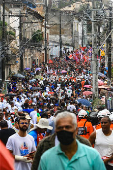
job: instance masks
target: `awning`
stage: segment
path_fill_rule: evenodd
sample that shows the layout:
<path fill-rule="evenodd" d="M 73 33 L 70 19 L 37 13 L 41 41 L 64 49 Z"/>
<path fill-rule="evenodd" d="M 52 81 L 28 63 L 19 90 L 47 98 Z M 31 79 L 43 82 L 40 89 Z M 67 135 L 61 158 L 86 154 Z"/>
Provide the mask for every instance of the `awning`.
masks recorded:
<path fill-rule="evenodd" d="M 36 4 L 33 2 L 31 1 L 33 0 L 22 0 L 22 3 L 26 4 L 28 7 L 32 8 L 36 8 Z"/>

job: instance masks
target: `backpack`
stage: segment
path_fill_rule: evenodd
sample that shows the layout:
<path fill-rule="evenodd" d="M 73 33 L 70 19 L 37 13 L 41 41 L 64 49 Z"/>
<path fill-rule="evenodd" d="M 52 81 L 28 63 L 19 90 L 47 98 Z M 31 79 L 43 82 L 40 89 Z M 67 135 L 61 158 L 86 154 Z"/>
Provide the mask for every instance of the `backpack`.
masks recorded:
<path fill-rule="evenodd" d="M 89 132 L 87 132 L 87 127 L 85 127 L 85 125 L 87 121 L 85 122 L 83 127 L 78 127 L 78 135 L 85 135 Z"/>

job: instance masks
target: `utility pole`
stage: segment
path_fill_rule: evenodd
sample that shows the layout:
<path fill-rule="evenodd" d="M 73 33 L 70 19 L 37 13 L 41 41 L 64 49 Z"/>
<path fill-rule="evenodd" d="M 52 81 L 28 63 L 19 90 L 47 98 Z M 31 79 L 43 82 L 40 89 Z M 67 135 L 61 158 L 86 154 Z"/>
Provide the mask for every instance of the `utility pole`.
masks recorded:
<path fill-rule="evenodd" d="M 84 32 L 83 23 L 83 19 L 82 21 L 82 48 L 84 45 Z"/>
<path fill-rule="evenodd" d="M 75 45 L 74 42 L 74 37 L 73 24 L 73 12 L 71 15 L 72 21 L 71 19 L 71 23 L 72 35 L 72 42 L 73 52 L 74 50 Z"/>
<path fill-rule="evenodd" d="M 47 23 L 46 25 L 47 21 L 47 0 L 45 0 L 45 9 L 46 7 L 45 14 L 45 64 L 47 64 L 47 29 L 46 31 L 47 27 Z"/>
<path fill-rule="evenodd" d="M 23 56 L 22 43 L 22 16 L 20 12 L 19 23 L 19 44 L 20 58 L 20 71 L 23 72 Z"/>
<path fill-rule="evenodd" d="M 99 98 L 98 97 L 98 68 L 97 55 L 97 51 L 98 53 L 97 48 L 96 36 L 95 25 L 96 27 L 95 22 L 95 16 L 96 2 L 93 0 L 92 1 L 92 67 L 93 81 L 93 99 Z"/>
<path fill-rule="evenodd" d="M 111 79 L 111 53 L 112 39 L 111 35 L 110 33 L 108 40 L 108 77 L 110 81 Z M 112 32 L 111 31 L 112 23 L 112 7 L 109 7 L 109 32 L 108 33 Z"/>
<path fill-rule="evenodd" d="M 60 28 L 59 32 L 60 32 L 59 38 L 60 48 L 60 58 L 62 58 L 62 38 L 61 25 L 62 25 L 61 22 L 61 10 L 60 13 L 60 27 L 58 28 Z"/>
<path fill-rule="evenodd" d="M 2 32 L 2 50 L 1 63 L 2 77 L 2 83 L 5 79 L 5 29 L 6 31 L 5 26 L 5 0 L 3 0 L 3 19 Z M 2 57 L 3 55 L 3 59 Z"/>

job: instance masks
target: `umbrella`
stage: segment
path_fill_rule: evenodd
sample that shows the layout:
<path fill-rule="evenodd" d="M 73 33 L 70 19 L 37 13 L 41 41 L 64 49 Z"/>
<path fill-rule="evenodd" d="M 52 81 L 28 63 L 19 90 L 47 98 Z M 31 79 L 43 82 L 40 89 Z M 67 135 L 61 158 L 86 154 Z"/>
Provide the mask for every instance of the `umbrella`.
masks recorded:
<path fill-rule="evenodd" d="M 92 86 L 90 85 L 84 85 L 84 87 L 88 88 L 92 88 Z"/>
<path fill-rule="evenodd" d="M 56 97 L 54 96 L 49 97 L 52 99 L 56 99 Z"/>
<path fill-rule="evenodd" d="M 4 144 L 0 141 L 0 169 L 3 170 L 14 170 L 14 159 L 10 153 L 6 148 Z"/>
<path fill-rule="evenodd" d="M 72 53 L 71 55 L 70 53 L 69 59 L 72 59 L 73 57 Z"/>
<path fill-rule="evenodd" d="M 50 59 L 48 63 L 50 64 L 53 64 L 53 61 L 51 60 Z"/>
<path fill-rule="evenodd" d="M 21 78 L 25 78 L 25 76 L 23 76 L 23 75 L 18 73 L 18 74 L 13 75 L 14 77 Z"/>
<path fill-rule="evenodd" d="M 94 93 L 91 91 L 85 91 L 84 90 L 83 95 L 90 95 Z"/>
<path fill-rule="evenodd" d="M 31 69 L 29 68 L 24 68 L 25 71 L 26 69 L 26 71 Z"/>
<path fill-rule="evenodd" d="M 98 80 L 98 84 L 99 86 L 104 85 L 104 82 L 102 80 Z"/>
<path fill-rule="evenodd" d="M 37 79 L 32 79 L 28 81 L 31 83 L 37 81 L 35 80 Z"/>
<path fill-rule="evenodd" d="M 98 113 L 94 111 L 90 113 L 90 117 L 97 117 L 97 115 Z"/>
<path fill-rule="evenodd" d="M 30 73 L 33 77 L 35 73 L 32 72 Z"/>
<path fill-rule="evenodd" d="M 37 71 L 41 70 L 41 68 L 36 68 L 35 71 Z"/>
<path fill-rule="evenodd" d="M 90 113 L 90 120 L 92 124 L 93 125 L 97 125 L 98 123 L 98 119 L 97 115 L 98 113 L 94 111 Z"/>
<path fill-rule="evenodd" d="M 81 78 L 80 79 L 84 77 L 82 76 L 77 76 L 77 78 Z"/>
<path fill-rule="evenodd" d="M 101 77 L 103 77 L 107 78 L 107 76 L 100 72 L 97 74 Z"/>
<path fill-rule="evenodd" d="M 5 96 L 16 96 L 18 94 L 14 93 L 7 93 L 9 94 L 5 94 Z"/>
<path fill-rule="evenodd" d="M 110 87 L 111 86 L 101 85 L 103 86 L 98 86 L 99 89 L 109 89 Z"/>
<path fill-rule="evenodd" d="M 38 79 L 42 79 L 43 77 L 39 75 L 36 75 L 34 78 Z"/>
<path fill-rule="evenodd" d="M 41 90 L 43 88 L 39 87 L 32 87 L 31 90 L 34 90 L 32 91 L 37 90 Z"/>
<path fill-rule="evenodd" d="M 2 97 L 6 94 L 1 94 L 0 92 L 0 97 Z"/>
<path fill-rule="evenodd" d="M 52 94 L 51 95 L 55 93 L 53 92 L 48 92 L 48 94 Z"/>
<path fill-rule="evenodd" d="M 89 107 L 90 105 L 91 107 L 91 103 L 86 99 L 78 99 L 77 101 L 82 104 Z"/>
<path fill-rule="evenodd" d="M 55 76 L 58 74 L 54 73 L 52 74 Z"/>
<path fill-rule="evenodd" d="M 62 70 L 61 73 L 67 73 L 67 71 L 66 70 Z"/>

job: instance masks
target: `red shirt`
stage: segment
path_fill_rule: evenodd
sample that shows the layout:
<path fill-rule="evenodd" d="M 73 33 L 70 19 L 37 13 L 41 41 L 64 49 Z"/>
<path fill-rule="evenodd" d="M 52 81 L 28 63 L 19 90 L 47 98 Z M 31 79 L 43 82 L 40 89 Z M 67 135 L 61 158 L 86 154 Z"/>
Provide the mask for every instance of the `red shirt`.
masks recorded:
<path fill-rule="evenodd" d="M 37 147 L 39 143 L 43 138 L 43 135 L 40 133 L 41 134 L 37 134 Z"/>

